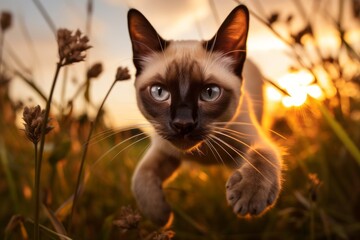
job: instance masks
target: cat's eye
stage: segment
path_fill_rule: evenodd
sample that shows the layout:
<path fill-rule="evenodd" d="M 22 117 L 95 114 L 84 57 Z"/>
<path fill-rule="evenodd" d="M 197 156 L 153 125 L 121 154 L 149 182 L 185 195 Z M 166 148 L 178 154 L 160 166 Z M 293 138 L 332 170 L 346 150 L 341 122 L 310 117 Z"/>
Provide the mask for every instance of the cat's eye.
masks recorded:
<path fill-rule="evenodd" d="M 170 96 L 170 92 L 168 91 L 163 87 L 159 85 L 152 85 L 150 89 L 150 93 L 153 98 L 158 101 L 166 101 Z"/>
<path fill-rule="evenodd" d="M 215 85 L 211 85 L 203 88 L 201 92 L 200 97 L 201 100 L 209 102 L 217 100 L 219 98 L 221 91 L 219 87 Z"/>

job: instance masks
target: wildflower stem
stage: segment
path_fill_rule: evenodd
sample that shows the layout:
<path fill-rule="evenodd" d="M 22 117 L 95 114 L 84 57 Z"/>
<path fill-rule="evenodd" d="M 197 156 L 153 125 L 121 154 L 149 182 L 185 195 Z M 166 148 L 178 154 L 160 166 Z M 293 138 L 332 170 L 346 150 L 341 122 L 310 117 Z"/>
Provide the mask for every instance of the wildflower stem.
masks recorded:
<path fill-rule="evenodd" d="M 3 169 L 5 173 L 5 177 L 8 183 L 9 188 L 10 192 L 10 195 L 14 203 L 13 205 L 14 207 L 14 209 L 17 213 L 19 210 L 19 203 L 16 185 L 14 179 L 14 177 L 9 166 L 9 160 L 7 152 L 7 149 L 5 145 L 4 139 L 0 135 L 0 160 L 2 164 Z"/>
<path fill-rule="evenodd" d="M 73 202 L 71 212 L 69 218 L 68 224 L 67 231 L 70 235 L 71 231 L 71 228 L 72 220 L 75 209 L 78 199 L 80 185 L 81 183 L 83 170 L 87 153 L 88 149 L 88 145 L 92 135 L 95 129 L 100 117 L 101 116 L 103 107 L 106 101 L 117 81 L 115 80 L 110 87 L 99 108 L 97 112 L 97 114 L 93 123 L 90 128 L 88 136 L 83 149 L 80 167 L 79 171 L 76 185 L 75 189 Z"/>
<path fill-rule="evenodd" d="M 35 199 L 34 198 L 35 203 L 34 222 L 38 224 L 34 224 L 34 240 L 40 239 L 39 238 L 39 232 L 38 228 L 39 218 L 39 210 L 40 206 L 39 201 L 39 193 L 38 195 L 39 190 L 37 186 L 38 186 L 40 174 L 38 174 L 38 168 L 39 170 L 38 163 L 38 144 L 36 143 L 34 143 L 34 150 L 35 168 L 35 197 L 34 195 Z"/>
<path fill-rule="evenodd" d="M 49 14 L 46 10 L 45 8 L 39 0 L 33 0 L 33 2 L 40 12 L 42 16 L 48 25 L 51 30 L 54 34 L 56 37 L 56 29 L 57 29 L 55 25 L 53 20 L 51 18 Z"/>
<path fill-rule="evenodd" d="M 315 207 L 316 207 L 314 202 L 312 200 L 310 203 L 310 240 L 314 240 L 315 238 Z"/>
<path fill-rule="evenodd" d="M 64 114 L 64 110 L 66 107 L 65 98 L 67 85 L 68 79 L 68 67 L 65 67 L 63 73 L 63 77 L 61 91 L 60 103 L 61 107 L 60 106 L 61 112 L 62 117 Z"/>
<path fill-rule="evenodd" d="M 62 66 L 61 62 L 57 63 L 57 64 L 55 73 L 51 88 L 49 97 L 46 105 L 45 114 L 41 128 L 41 136 L 39 154 L 35 172 L 35 208 L 34 229 L 34 238 L 35 240 L 39 239 L 39 215 L 40 207 L 39 209 L 40 203 L 40 186 L 41 168 L 43 156 L 45 140 L 46 130 L 47 125 L 51 106 L 52 99 L 55 87 L 60 70 Z"/>
<path fill-rule="evenodd" d="M 37 168 L 38 162 L 38 143 L 34 143 L 34 152 L 35 166 L 35 170 Z"/>
<path fill-rule="evenodd" d="M 2 71 L 2 59 L 3 53 L 4 39 L 4 35 L 5 31 L 0 30 L 1 34 L 0 35 L 0 75 Z"/>

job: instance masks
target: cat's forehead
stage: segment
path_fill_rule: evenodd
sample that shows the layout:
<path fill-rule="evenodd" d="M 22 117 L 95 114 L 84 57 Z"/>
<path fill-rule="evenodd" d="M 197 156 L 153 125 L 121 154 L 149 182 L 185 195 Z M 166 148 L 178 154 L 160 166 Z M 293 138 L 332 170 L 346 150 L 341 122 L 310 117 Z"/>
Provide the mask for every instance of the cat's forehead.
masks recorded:
<path fill-rule="evenodd" d="M 175 58 L 181 58 L 185 54 L 191 55 L 193 57 L 204 57 L 206 54 L 206 50 L 205 50 L 201 41 L 189 40 L 182 40 L 178 41 L 169 41 L 169 46 L 166 47 L 165 53 Z"/>
<path fill-rule="evenodd" d="M 233 63 L 232 59 L 223 55 L 223 54 L 216 52 L 210 52 L 205 49 L 202 41 L 184 40 L 182 41 L 169 41 L 169 45 L 161 52 L 155 52 L 143 59 L 143 71 L 137 79 L 136 84 L 146 85 L 154 79 L 160 77 L 165 80 L 175 80 L 188 79 L 204 81 L 212 77 L 224 78 L 227 79 L 233 83 L 237 83 L 239 79 L 235 80 L 233 78 L 237 78 L 232 72 L 230 67 Z M 238 87 L 230 84 L 229 88 Z M 226 85 L 226 80 L 222 82 Z"/>

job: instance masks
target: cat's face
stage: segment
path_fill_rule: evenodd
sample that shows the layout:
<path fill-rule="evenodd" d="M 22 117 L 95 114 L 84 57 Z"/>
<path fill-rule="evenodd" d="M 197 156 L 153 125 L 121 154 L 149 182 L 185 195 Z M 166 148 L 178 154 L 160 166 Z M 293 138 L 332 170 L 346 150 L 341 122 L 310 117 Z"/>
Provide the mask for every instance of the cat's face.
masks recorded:
<path fill-rule="evenodd" d="M 143 115 L 147 118 L 161 137 L 167 140 L 180 149 L 189 150 L 201 144 L 211 131 L 211 124 L 228 121 L 236 114 L 241 98 L 241 73 L 246 54 L 246 40 L 248 28 L 248 10 L 243 6 L 233 10 L 224 22 L 213 39 L 206 41 L 166 41 L 161 38 L 142 14 L 135 10 L 129 10 L 129 31 L 133 46 L 134 62 L 137 70 L 135 83 L 138 106 Z"/>

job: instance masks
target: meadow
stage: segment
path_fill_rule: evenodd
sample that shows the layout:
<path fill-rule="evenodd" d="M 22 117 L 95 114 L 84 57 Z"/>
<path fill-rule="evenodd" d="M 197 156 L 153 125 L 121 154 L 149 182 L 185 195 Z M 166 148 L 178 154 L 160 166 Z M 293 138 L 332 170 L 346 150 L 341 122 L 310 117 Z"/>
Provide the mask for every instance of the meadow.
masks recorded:
<path fill-rule="evenodd" d="M 276 90 L 280 99 L 276 107 L 286 114 L 271 116 L 266 131 L 284 151 L 283 189 L 275 206 L 264 215 L 256 218 L 237 218 L 226 203 L 224 185 L 231 171 L 224 166 L 204 166 L 193 163 L 185 163 L 172 181 L 165 186 L 166 195 L 174 210 L 175 221 L 169 229 L 160 229 L 141 216 L 137 209 L 130 189 L 131 177 L 135 166 L 150 143 L 148 136 L 140 130 L 147 124 L 138 124 L 117 129 L 106 123 L 106 101 L 114 86 L 119 85 L 131 78 L 126 66 L 120 66 L 114 74 L 113 82 L 102 102 L 94 102 L 89 95 L 90 84 L 103 72 L 102 63 L 87 64 L 85 76 L 79 85 L 74 98 L 58 100 L 52 97 L 55 88 L 61 87 L 60 72 L 86 61 L 86 52 L 90 50 L 91 40 L 85 34 L 75 29 L 56 29 L 58 58 L 54 65 L 52 88 L 45 92 L 36 82 L 16 54 L 4 56 L 6 34 L 12 30 L 13 22 L 17 20 L 12 14 L 1 9 L 0 54 L 0 225 L 0 239 L 7 239 L 174 239 L 360 239 L 360 53 L 359 38 L 354 42 L 349 40 L 347 24 L 343 22 L 343 15 L 352 15 L 357 35 L 360 28 L 360 2 L 355 0 L 349 1 L 334 0 L 339 7 L 335 18 L 329 13 L 324 17 L 334 31 L 334 37 L 339 41 L 334 54 L 326 54 L 317 42 L 317 29 L 307 16 L 314 13 L 305 11 L 300 0 L 294 1 L 302 23 L 295 33 L 291 27 L 294 15 L 284 16 L 281 11 L 268 14 L 250 13 L 288 46 L 294 62 L 288 74 L 294 74 L 305 71 L 312 77 L 311 82 L 295 85 L 266 79 L 266 87 Z M 16 78 L 28 85 L 28 90 L 38 95 L 40 102 L 21 102 L 10 95 L 12 80 Z M 39 1 L 35 1 L 46 23 L 51 25 L 50 15 Z M 85 111 L 72 100 L 81 97 L 95 115 Z M 317 96 L 306 90 L 298 95 L 305 86 L 315 86 L 321 92 Z M 88 1 L 87 10 L 91 16 L 92 1 Z M 353 4 L 351 9 L 343 7 L 344 1 Z M 282 25 L 287 31 L 277 31 Z M 17 125 L 19 117 L 24 125 Z M 217 10 L 212 6 L 215 16 Z"/>

